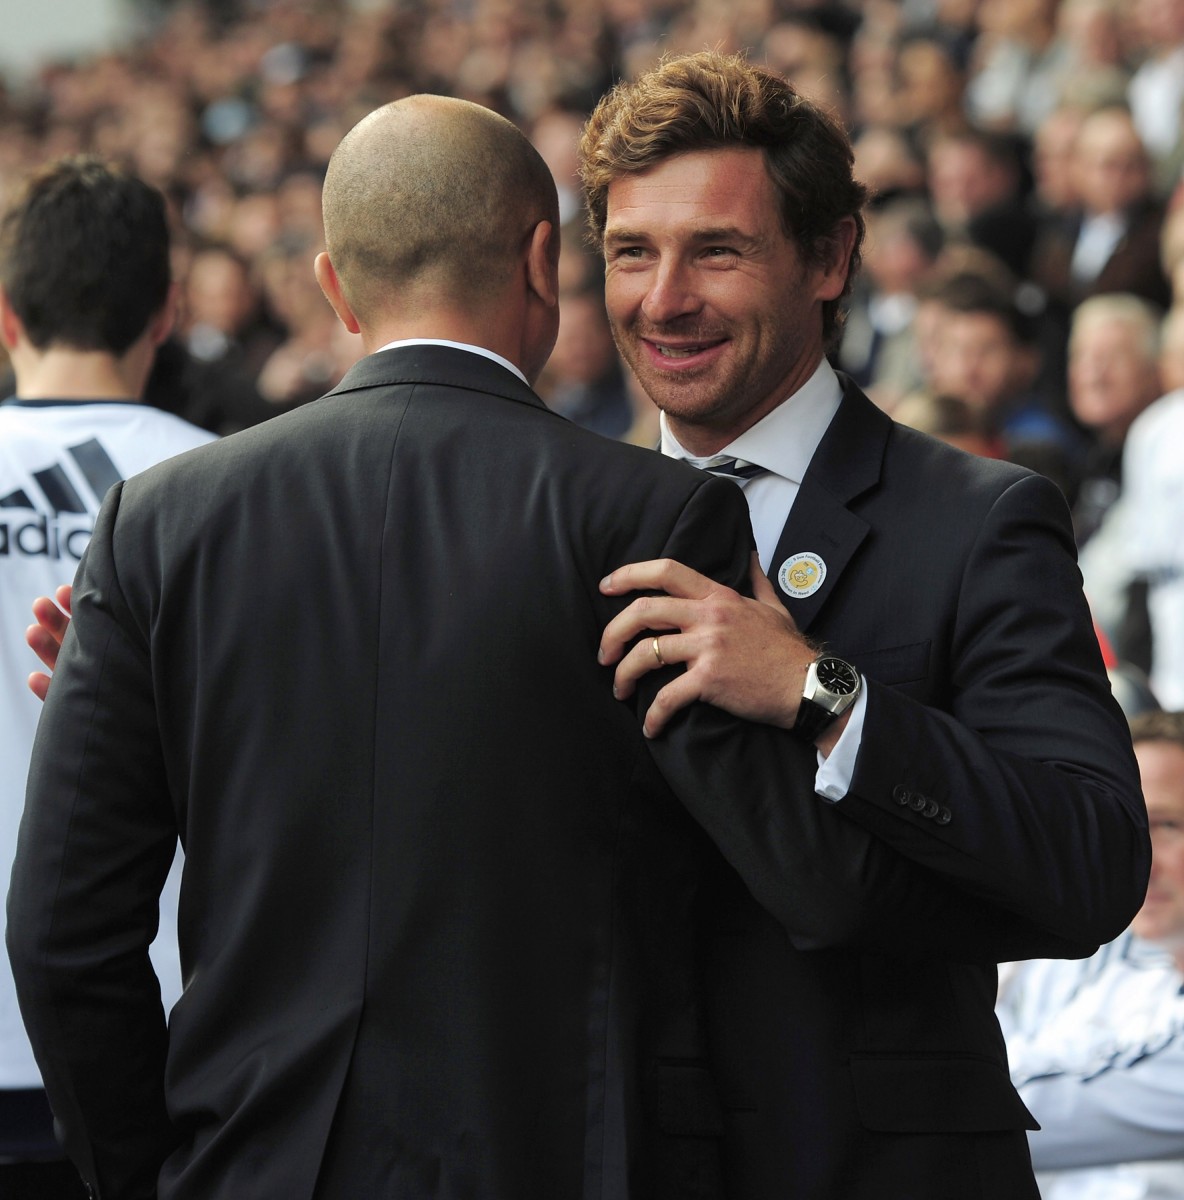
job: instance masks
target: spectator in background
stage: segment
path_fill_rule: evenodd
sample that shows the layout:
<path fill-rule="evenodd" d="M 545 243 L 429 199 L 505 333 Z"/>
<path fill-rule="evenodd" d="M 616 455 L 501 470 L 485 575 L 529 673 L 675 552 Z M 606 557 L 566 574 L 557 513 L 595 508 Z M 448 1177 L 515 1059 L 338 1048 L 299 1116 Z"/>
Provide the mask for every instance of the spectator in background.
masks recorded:
<path fill-rule="evenodd" d="M 923 372 L 914 330 L 918 289 L 932 270 L 942 247 L 943 235 L 924 200 L 899 198 L 869 209 L 866 216 L 868 230 L 863 272 L 855 282 L 836 362 L 879 405 L 889 411 L 902 396 L 920 386 Z"/>
<path fill-rule="evenodd" d="M 555 105 L 547 109 L 536 118 L 530 129 L 530 140 L 550 170 L 555 181 L 559 198 L 560 225 L 563 226 L 581 217 L 581 199 L 577 160 L 577 149 L 580 131 L 585 118 L 583 113 L 567 107 Z"/>
<path fill-rule="evenodd" d="M 929 185 L 934 212 L 948 239 L 960 239 L 993 253 L 1021 279 L 1025 276 L 1036 235 L 1036 221 L 1026 202 L 1024 171 L 1016 142 L 1007 135 L 966 128 L 934 138 L 928 150 Z"/>
<path fill-rule="evenodd" d="M 561 298 L 559 330 L 554 349 L 537 386 L 538 393 L 551 408 L 583 427 L 611 438 L 624 438 L 634 422 L 623 368 L 616 350 L 605 309 L 603 291 L 585 290 Z"/>
<path fill-rule="evenodd" d="M 977 11 L 979 34 L 975 48 L 975 63 L 966 88 L 966 108 L 971 119 L 981 127 L 1031 134 L 1055 104 L 1060 72 L 1061 47 L 1056 38 L 1058 0 L 982 0 Z"/>
<path fill-rule="evenodd" d="M 1184 1200 L 1184 712 L 1156 712 L 1134 717 L 1130 726 L 1152 835 L 1152 866 L 1146 901 L 1130 927 L 1135 938 L 1124 937 L 1084 963 L 1036 962 L 1023 964 L 1001 996 L 1000 1017 L 1005 1027 L 1012 1078 L 1042 1129 L 1028 1135 L 1043 1200 Z"/>
<path fill-rule="evenodd" d="M 1184 0 L 1134 0 L 1131 7 L 1139 44 L 1145 55 L 1129 84 L 1129 101 L 1135 125 L 1145 147 L 1156 163 L 1162 165 L 1157 182 L 1165 193 L 1179 179 L 1181 142 L 1181 113 L 1184 106 Z"/>
<path fill-rule="evenodd" d="M 924 195 L 926 185 L 926 171 L 924 159 L 914 144 L 901 129 L 884 121 L 882 116 L 875 122 L 864 126 L 853 140 L 856 177 L 867 186 L 873 197 L 881 204 L 893 198 Z"/>
<path fill-rule="evenodd" d="M 197 249 L 190 258 L 183 292 L 180 336 L 191 363 L 187 388 L 189 400 L 185 415 L 196 424 L 224 436 L 270 417 L 254 382 L 281 338 L 278 328 L 264 319 L 261 296 L 246 262 L 226 245 L 211 245 Z"/>
<path fill-rule="evenodd" d="M 928 434 L 968 452 L 984 457 L 998 458 L 1003 456 L 998 439 L 990 430 L 982 415 L 961 399 L 946 395 L 934 396 L 924 392 L 915 392 L 905 397 L 892 410 L 893 419 L 901 424 Z"/>
<path fill-rule="evenodd" d="M 831 110 L 846 122 L 849 118 L 850 81 L 848 74 L 848 47 L 853 28 L 859 22 L 837 5 L 819 5 L 814 8 L 803 7 L 797 11 L 787 11 L 762 37 L 760 48 L 766 67 L 787 79 L 799 93 Z"/>
<path fill-rule="evenodd" d="M 917 33 L 903 39 L 896 54 L 895 88 L 892 96 L 893 118 L 919 146 L 942 133 L 956 131 L 965 125 L 962 98 L 965 79 L 963 61 L 951 41 L 935 33 Z"/>
<path fill-rule="evenodd" d="M 1073 146 L 1073 171 L 1079 206 L 1063 221 L 1044 225 L 1033 256 L 1033 277 L 1053 300 L 1069 310 L 1088 297 L 1107 292 L 1130 292 L 1165 308 L 1170 300 L 1169 286 L 1160 263 L 1160 234 L 1164 209 L 1152 196 L 1150 161 L 1128 110 L 1109 106 L 1085 117 Z"/>
<path fill-rule="evenodd" d="M 949 279 L 934 294 L 941 311 L 929 383 L 930 391 L 959 398 L 981 415 L 991 433 L 1000 439 L 1006 456 L 1013 459 L 1019 450 L 1037 446 L 1053 454 L 1058 483 L 1070 494 L 1078 461 L 1086 446 L 1081 434 L 1055 412 L 1050 398 L 1034 390 L 1041 361 L 1033 320 L 1021 312 L 1013 296 L 996 281 L 966 272 Z"/>
<path fill-rule="evenodd" d="M 1065 222 L 1077 208 L 1079 200 L 1073 167 L 1073 146 L 1086 114 L 1078 105 L 1062 104 L 1051 111 L 1042 119 L 1033 134 L 1031 162 L 1034 183 L 1032 203 L 1040 222 Z"/>
<path fill-rule="evenodd" d="M 263 364 L 256 381 L 259 392 L 274 416 L 316 399 L 337 382 L 362 352 L 359 338 L 344 331 L 324 299 L 307 265 L 318 246 L 300 238 L 275 242 L 264 255 L 261 264 L 264 292 L 270 309 L 277 314 L 287 334 Z"/>
<path fill-rule="evenodd" d="M 50 165 L 32 177 L 0 223 L 0 333 L 16 374 L 17 395 L 0 406 L 0 746 L 0 872 L 7 890 L 39 705 L 22 684 L 31 660 L 24 641 L 30 603 L 72 580 L 101 501 L 111 483 L 213 438 L 171 415 L 139 403 L 156 350 L 171 328 L 175 303 L 169 275 L 168 236 L 163 199 L 156 190 L 93 159 L 79 158 Z M 7 957 L 0 966 L 0 1195 L 7 1200 L 54 1200 L 85 1195 L 74 1168 L 61 1160 L 39 1076 L 16 1004 Z M 175 930 L 177 895 L 174 881 L 167 890 L 156 960 L 168 1006 L 180 993 Z"/>
<path fill-rule="evenodd" d="M 1094 533 L 1121 490 L 1122 454 L 1127 432 L 1137 416 L 1161 394 L 1159 370 L 1161 312 L 1140 297 L 1121 294 L 1092 296 L 1074 311 L 1069 341 L 1068 370 L 1070 410 L 1080 425 L 1092 436 L 1092 444 L 1085 460 L 1073 510 L 1075 535 L 1080 549 Z"/>
<path fill-rule="evenodd" d="M 1123 464 L 1123 500 L 1114 508 L 1111 535 L 1122 556 L 1109 564 L 1111 577 L 1121 572 L 1120 582 L 1133 580 L 1145 586 L 1150 636 L 1149 673 L 1153 689 L 1166 708 L 1184 708 L 1184 489 L 1184 391 L 1176 390 L 1158 399 L 1137 418 L 1128 434 Z"/>

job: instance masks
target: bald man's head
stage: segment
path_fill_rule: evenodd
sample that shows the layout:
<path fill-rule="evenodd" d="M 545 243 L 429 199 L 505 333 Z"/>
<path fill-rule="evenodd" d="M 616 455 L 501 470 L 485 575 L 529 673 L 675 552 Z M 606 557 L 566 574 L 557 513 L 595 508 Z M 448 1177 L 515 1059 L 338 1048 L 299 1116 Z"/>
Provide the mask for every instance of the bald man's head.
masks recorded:
<path fill-rule="evenodd" d="M 323 196 L 326 247 L 347 299 L 362 323 L 408 299 L 474 309 L 498 294 L 509 278 L 529 234 L 541 220 L 558 225 L 556 189 L 546 165 L 521 132 L 508 121 L 480 105 L 438 96 L 418 95 L 387 105 L 366 117 L 345 136 L 330 160 Z"/>

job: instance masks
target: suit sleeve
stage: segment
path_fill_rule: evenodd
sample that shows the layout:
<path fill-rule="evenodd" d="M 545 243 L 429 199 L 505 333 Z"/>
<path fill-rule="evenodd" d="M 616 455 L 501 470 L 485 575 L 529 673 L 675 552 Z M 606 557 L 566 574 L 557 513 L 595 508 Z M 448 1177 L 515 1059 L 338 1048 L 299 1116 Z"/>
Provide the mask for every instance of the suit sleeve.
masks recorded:
<path fill-rule="evenodd" d="M 158 898 L 174 854 L 177 832 L 166 785 L 144 638 L 128 614 L 116 571 L 114 550 L 122 485 L 109 492 L 75 582 L 72 621 L 38 728 L 8 905 L 8 944 L 22 1012 L 66 1151 L 99 1195 L 138 1200 L 155 1197 L 158 1169 L 175 1141 L 162 1097 L 167 1036 L 158 985 L 147 952 L 158 925 Z"/>
<path fill-rule="evenodd" d="M 1151 855 L 1145 812 L 1127 725 L 1109 690 L 1074 560 L 1070 527 L 1061 497 L 1049 481 L 1031 475 L 1010 486 L 994 503 L 968 555 L 953 625 L 949 712 L 921 704 L 890 688 L 872 685 L 851 792 L 841 805 L 849 816 L 904 855 L 989 902 L 1028 918 L 1060 936 L 1101 944 L 1119 935 L 1139 908 L 1145 894 Z"/>
<path fill-rule="evenodd" d="M 861 749 L 854 786 L 879 788 L 880 802 L 828 804 L 814 792 L 816 752 L 786 731 L 737 720 L 707 704 L 686 708 L 650 746 L 662 772 L 759 902 L 777 918 L 799 950 L 852 945 L 874 951 L 981 962 L 1088 954 L 1126 922 L 1138 906 L 1146 880 L 1145 834 L 1137 785 L 1126 770 L 1121 728 L 1096 715 L 1078 741 L 1100 738 L 1102 748 L 1082 753 L 1080 763 L 1044 763 L 992 745 L 984 733 L 958 724 L 958 719 L 900 699 L 924 730 L 935 726 L 951 744 L 943 780 L 962 806 L 980 805 L 991 809 L 992 845 L 966 847 L 981 858 L 971 873 L 955 852 L 933 853 L 932 844 L 948 838 L 949 826 L 914 819 L 902 835 L 884 820 L 907 823 L 893 792 L 918 754 L 929 771 L 925 736 L 897 749 L 898 772 L 868 770 Z M 712 548 L 730 540 L 718 527 L 723 504 L 704 488 L 691 500 L 663 551 L 739 590 L 747 590 L 748 541 L 731 533 L 731 555 L 712 558 Z M 1054 713 L 1053 729 L 1101 706 L 1096 686 L 1077 670 L 1082 697 L 1075 706 L 1053 696 L 1039 706 Z M 1061 638 L 1048 652 L 1082 651 L 1052 599 L 1043 606 Z M 1028 544 L 1021 529 L 997 535 L 1022 542 L 1014 551 L 1021 560 L 1049 551 L 1048 545 Z M 1034 756 L 1061 742 L 1033 728 L 1021 739 Z M 638 690 L 641 713 L 669 674 L 653 671 Z M 1012 637 L 1041 637 L 1040 620 L 1026 616 Z M 868 704 L 869 725 L 886 705 L 878 688 Z M 1039 692 L 1052 681 L 1036 677 L 1015 684 Z M 993 649 L 985 644 L 977 656 L 990 676 Z M 1024 847 L 1021 875 L 1011 852 L 1012 841 Z M 1113 870 L 1121 881 L 1099 885 L 1098 874 Z M 873 727 L 874 747 L 893 740 Z M 979 605 L 989 610 L 999 591 Z"/>

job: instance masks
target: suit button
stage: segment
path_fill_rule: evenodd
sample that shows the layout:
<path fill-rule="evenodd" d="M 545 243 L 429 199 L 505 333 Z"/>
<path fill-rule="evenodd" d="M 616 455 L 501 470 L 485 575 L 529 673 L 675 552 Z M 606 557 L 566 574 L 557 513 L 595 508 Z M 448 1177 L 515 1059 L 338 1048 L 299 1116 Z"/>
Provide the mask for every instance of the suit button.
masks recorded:
<path fill-rule="evenodd" d="M 920 813 L 924 810 L 929 802 L 927 797 L 920 793 L 911 793 L 909 797 L 909 804 L 913 811 Z"/>
<path fill-rule="evenodd" d="M 948 825 L 952 819 L 952 814 L 950 809 L 942 806 L 935 818 L 937 825 Z"/>
<path fill-rule="evenodd" d="M 909 803 L 910 795 L 907 788 L 899 784 L 893 788 L 892 796 L 895 802 L 900 806 L 904 806 Z"/>

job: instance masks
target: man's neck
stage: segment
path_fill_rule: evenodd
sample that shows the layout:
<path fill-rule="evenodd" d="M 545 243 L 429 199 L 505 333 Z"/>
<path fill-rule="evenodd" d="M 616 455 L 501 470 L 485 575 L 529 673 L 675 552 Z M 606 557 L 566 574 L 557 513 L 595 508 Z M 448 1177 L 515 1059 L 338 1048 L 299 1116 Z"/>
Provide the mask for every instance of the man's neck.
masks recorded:
<path fill-rule="evenodd" d="M 42 352 L 33 352 L 13 356 L 13 367 L 16 378 L 16 390 L 22 399 L 36 399 L 139 400 L 143 385 L 142 372 L 129 369 L 129 364 L 108 352 L 55 348 Z"/>

